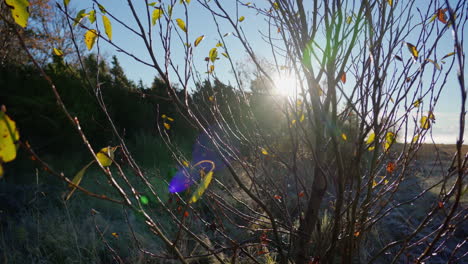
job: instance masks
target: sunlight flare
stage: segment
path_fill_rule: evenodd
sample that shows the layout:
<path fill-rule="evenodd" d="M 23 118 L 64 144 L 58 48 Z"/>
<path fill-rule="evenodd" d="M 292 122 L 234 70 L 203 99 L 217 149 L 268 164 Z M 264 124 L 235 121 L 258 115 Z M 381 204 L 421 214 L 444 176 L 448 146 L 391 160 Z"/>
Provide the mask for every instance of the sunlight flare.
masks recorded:
<path fill-rule="evenodd" d="M 286 73 L 284 74 L 279 74 L 273 79 L 274 83 L 274 89 L 275 93 L 280 95 L 290 97 L 288 98 L 293 98 L 297 96 L 300 91 L 300 89 L 298 79 L 295 74 Z"/>

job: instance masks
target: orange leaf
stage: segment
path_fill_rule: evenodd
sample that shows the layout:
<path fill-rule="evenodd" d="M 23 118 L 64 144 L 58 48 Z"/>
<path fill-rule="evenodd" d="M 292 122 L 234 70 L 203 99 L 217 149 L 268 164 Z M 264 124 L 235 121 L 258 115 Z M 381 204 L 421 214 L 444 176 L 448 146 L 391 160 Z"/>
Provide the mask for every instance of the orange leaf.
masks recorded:
<path fill-rule="evenodd" d="M 274 195 L 274 198 L 278 200 L 280 200 L 282 197 L 279 195 Z"/>
<path fill-rule="evenodd" d="M 438 201 L 438 206 L 439 208 L 443 208 L 444 206 L 443 202 L 442 201 Z"/>
<path fill-rule="evenodd" d="M 391 173 L 395 170 L 396 166 L 397 165 L 393 162 L 388 162 L 387 166 L 386 168 L 387 172 Z"/>
<path fill-rule="evenodd" d="M 298 193 L 298 197 L 303 197 L 305 195 L 304 191 L 302 191 Z"/>
<path fill-rule="evenodd" d="M 445 11 L 447 11 L 447 9 L 438 9 L 437 12 L 437 16 L 438 20 L 444 24 L 447 24 L 446 15 L 445 16 Z"/>
<path fill-rule="evenodd" d="M 344 71 L 341 76 L 341 81 L 344 83 L 346 83 L 346 74 Z"/>
<path fill-rule="evenodd" d="M 189 212 L 187 211 L 184 212 L 184 217 L 188 217 L 189 216 Z"/>

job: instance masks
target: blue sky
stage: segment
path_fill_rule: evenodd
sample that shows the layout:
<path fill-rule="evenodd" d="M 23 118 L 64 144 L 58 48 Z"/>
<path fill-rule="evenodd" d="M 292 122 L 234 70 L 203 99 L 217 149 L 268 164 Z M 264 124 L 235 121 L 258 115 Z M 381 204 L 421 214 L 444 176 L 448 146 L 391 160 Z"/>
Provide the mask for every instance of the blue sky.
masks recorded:
<path fill-rule="evenodd" d="M 189 37 L 189 42 L 193 43 L 198 36 L 205 35 L 204 39 L 198 47 L 193 47 L 194 63 L 203 78 L 205 78 L 206 64 L 204 58 L 208 56 L 209 50 L 214 47 L 220 38 L 217 31 L 210 13 L 194 0 L 189 5 L 190 10 L 188 21 L 185 17 L 184 8 L 178 3 L 173 9 L 173 19 L 181 18 L 187 22 Z M 459 87 L 457 82 L 456 73 L 459 66 L 456 65 L 441 95 L 440 100 L 435 110 L 436 121 L 432 130 L 432 135 L 436 143 L 455 143 L 458 126 L 458 112 L 461 104 Z M 243 7 L 239 8 L 237 15 L 234 1 L 222 1 L 228 11 L 238 17 L 245 16 L 245 20 L 240 24 L 250 41 L 253 49 L 258 57 L 267 58 L 271 57 L 270 48 L 261 39 L 259 30 L 266 31 L 268 25 L 253 10 Z M 135 81 L 142 80 L 144 84 L 149 86 L 157 74 L 155 70 L 140 63 L 120 52 L 116 52 L 115 48 L 100 40 L 100 51 L 106 58 L 116 54 L 128 77 Z M 150 62 L 148 53 L 141 39 L 111 19 L 113 26 L 113 42 L 117 44 L 137 57 Z M 101 3 L 115 16 L 124 21 L 132 28 L 137 28 L 126 1 L 120 0 L 106 0 Z M 249 67 L 249 61 L 240 42 L 232 35 L 226 38 L 230 55 L 234 62 L 240 62 L 242 67 Z M 217 76 L 224 82 L 234 82 L 228 61 L 222 55 L 215 64 Z M 171 58 L 179 63 L 179 70 L 183 68 L 184 54 L 182 44 L 178 41 L 172 41 L 176 44 L 172 48 Z M 447 31 L 443 37 L 442 43 L 447 43 L 447 45 L 439 46 L 438 54 L 445 54 L 452 51 L 453 43 L 451 32 Z M 78 2 L 71 0 L 71 6 L 77 9 L 92 8 L 92 1 L 82 1 Z M 153 36 L 155 45 L 154 51 L 162 63 L 163 55 L 157 36 Z M 220 24 L 221 34 L 232 32 L 232 27 L 221 20 Z M 144 6 L 140 4 L 137 8 L 137 13 L 146 17 Z M 102 30 L 102 24 L 98 15 L 99 25 Z M 423 84 L 431 80 L 423 78 Z M 442 66 L 442 72 L 446 68 L 448 64 Z M 144 3 L 144 1 L 133 1 L 137 3 Z M 464 42 L 465 51 L 468 44 Z M 224 52 L 219 47 L 219 53 Z M 95 47 L 92 52 L 97 52 Z M 348 85 L 353 85 L 351 80 Z M 427 138 L 426 142 L 431 142 Z"/>

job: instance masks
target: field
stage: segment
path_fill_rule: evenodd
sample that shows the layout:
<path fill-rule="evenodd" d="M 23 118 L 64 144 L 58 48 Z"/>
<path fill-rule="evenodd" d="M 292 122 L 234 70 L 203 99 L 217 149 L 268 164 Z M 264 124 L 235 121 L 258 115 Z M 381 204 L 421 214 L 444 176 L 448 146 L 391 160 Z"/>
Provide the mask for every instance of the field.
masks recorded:
<path fill-rule="evenodd" d="M 138 249 L 142 248 L 156 254 L 163 249 L 162 243 L 144 226 L 143 219 L 138 215 L 121 207 L 88 197 L 79 192 L 68 202 L 62 201 L 66 186 L 45 172 L 31 168 L 27 160 L 19 160 L 25 167 L 16 170 L 26 174 L 29 167 L 31 175 L 22 178 L 31 180 L 22 182 L 12 179 L 13 175 L 7 175 L 7 179 L 0 182 L 0 257 L 3 263 L 113 263 L 119 258 L 126 263 L 163 263 L 172 261 L 147 256 Z M 398 240 L 407 232 L 415 228 L 433 206 L 438 206 L 440 183 L 425 193 L 420 193 L 439 182 L 448 171 L 455 151 L 455 145 L 422 145 L 404 182 L 396 194 L 393 206 L 401 202 L 401 206 L 390 212 L 386 220 L 375 227 L 367 238 L 367 251 L 359 254 L 364 255 L 369 254 L 391 241 Z M 147 155 L 141 155 L 145 160 L 146 171 L 154 182 L 166 180 L 160 175 L 164 175 L 167 168 Z M 106 187 L 105 181 L 96 170 L 91 170 L 87 176 L 97 181 L 83 181 L 84 186 L 96 189 Z M 468 226 L 462 225 L 455 231 L 455 237 L 461 241 L 468 236 Z M 70 173 L 77 170 L 80 165 L 62 161 L 64 171 Z M 207 232 L 206 241 L 210 243 L 209 237 L 214 234 L 202 224 L 197 226 L 201 229 L 205 228 Z M 468 204 L 467 196 L 463 195 L 461 206 L 466 211 Z M 442 254 L 433 263 L 443 263 L 447 256 Z M 262 259 L 265 263 L 273 260 L 267 253 Z M 412 202 L 412 198 L 419 194 L 423 195 L 421 199 Z M 158 184 L 160 193 L 165 193 L 164 186 Z M 153 213 L 158 209 L 158 205 L 148 209 Z M 453 176 L 447 181 L 447 187 L 453 182 Z M 435 228 L 440 224 L 436 221 L 430 224 Z M 468 146 L 463 146 L 463 153 L 468 152 Z M 165 217 L 159 219 L 164 226 Z M 208 259 L 198 263 L 211 263 Z M 228 177 L 223 173 L 217 177 Z M 215 191 L 222 194 L 221 188 Z M 446 213 L 449 207 L 441 212 Z M 234 192 L 240 192 L 233 187 Z M 423 233 L 418 236 L 429 235 Z M 328 220 L 322 219 L 325 224 Z"/>

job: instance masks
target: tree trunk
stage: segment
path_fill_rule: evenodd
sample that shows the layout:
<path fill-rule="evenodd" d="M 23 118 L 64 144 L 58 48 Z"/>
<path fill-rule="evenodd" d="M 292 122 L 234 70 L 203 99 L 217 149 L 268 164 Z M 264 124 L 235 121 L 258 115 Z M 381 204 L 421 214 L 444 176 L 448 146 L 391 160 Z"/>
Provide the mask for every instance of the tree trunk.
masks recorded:
<path fill-rule="evenodd" d="M 301 220 L 298 232 L 298 237 L 295 244 L 295 264 L 301 264 L 306 263 L 309 259 L 309 249 L 311 237 L 315 227 L 318 219 L 318 215 L 321 203 L 327 187 L 326 181 L 324 176 L 322 172 L 316 167 L 314 171 L 315 178 L 312 185 L 312 192 L 310 198 L 308 202 L 307 209 L 305 216 Z"/>

